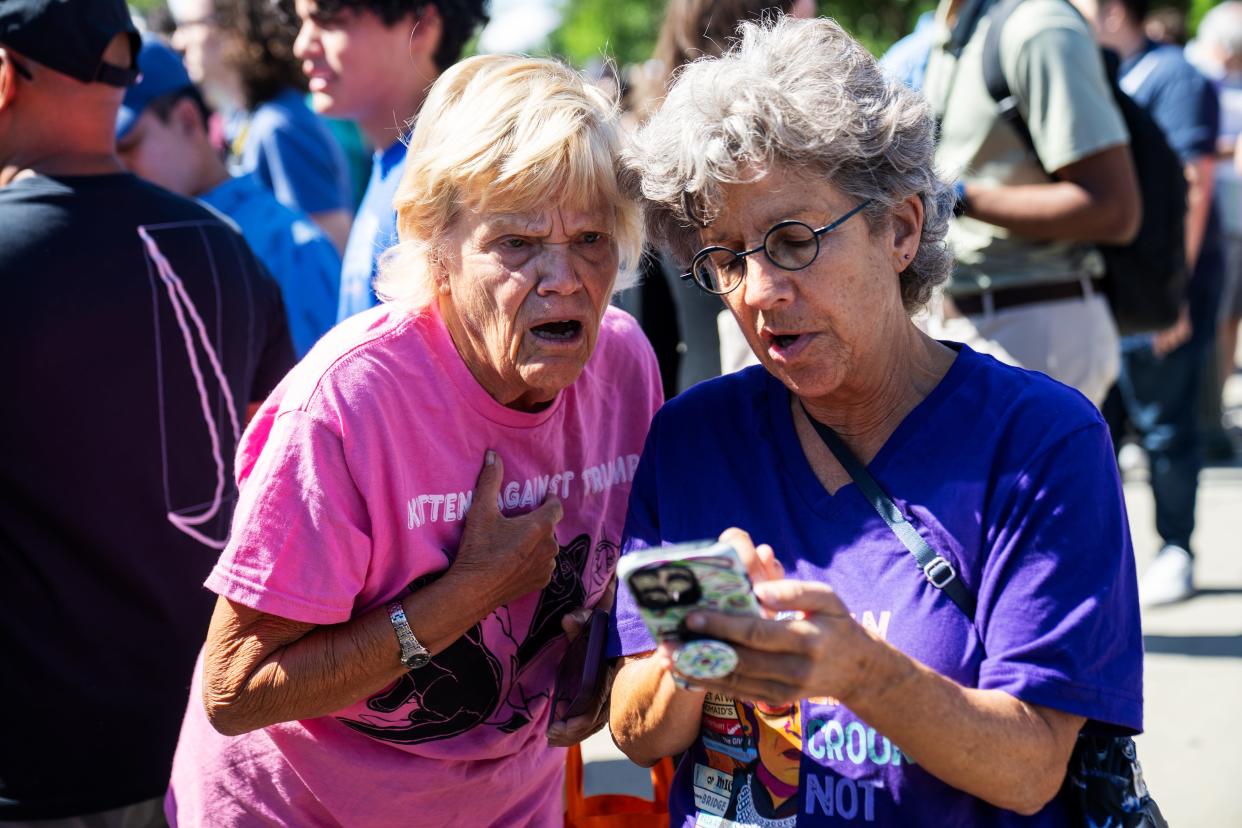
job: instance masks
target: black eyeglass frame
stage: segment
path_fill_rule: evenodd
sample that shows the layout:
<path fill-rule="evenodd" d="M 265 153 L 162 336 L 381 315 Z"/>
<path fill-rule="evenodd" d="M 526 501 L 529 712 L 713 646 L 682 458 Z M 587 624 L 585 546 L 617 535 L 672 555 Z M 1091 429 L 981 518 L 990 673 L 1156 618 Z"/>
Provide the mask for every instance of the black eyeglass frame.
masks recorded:
<path fill-rule="evenodd" d="M 735 284 L 724 290 L 713 290 L 694 276 L 700 262 L 716 252 L 725 252 L 733 255 L 734 261 L 741 260 L 763 250 L 770 263 L 783 270 L 794 272 L 806 269 L 817 259 L 821 248 L 820 241 L 821 237 L 834 230 L 846 221 L 872 204 L 875 199 L 867 199 L 822 228 L 815 229 L 804 222 L 796 220 L 784 220 L 772 226 L 765 234 L 762 243 L 749 250 L 739 252 L 727 247 L 716 245 L 701 249 L 693 258 L 689 271 L 679 275 L 682 281 L 693 281 L 696 287 L 712 295 L 726 295 L 741 286 L 743 278 L 739 278 Z M 806 263 L 797 267 L 789 267 L 778 262 L 766 249 L 769 240 L 774 234 L 785 228 L 796 225 L 808 229 L 816 244 L 815 252 Z"/>

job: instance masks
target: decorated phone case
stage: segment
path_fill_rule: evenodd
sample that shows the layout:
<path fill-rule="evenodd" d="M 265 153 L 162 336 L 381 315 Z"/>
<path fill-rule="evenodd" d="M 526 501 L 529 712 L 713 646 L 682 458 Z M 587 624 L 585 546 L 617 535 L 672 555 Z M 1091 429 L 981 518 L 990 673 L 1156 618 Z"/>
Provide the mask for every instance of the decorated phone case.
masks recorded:
<path fill-rule="evenodd" d="M 718 678 L 731 672 L 738 662 L 736 652 L 726 643 L 705 638 L 685 630 L 683 623 L 689 613 L 699 608 L 739 615 L 761 615 L 760 608 L 741 559 L 731 543 L 705 541 L 675 545 L 622 556 L 618 566 L 618 578 L 634 599 L 641 618 L 655 640 L 683 642 L 674 655 L 675 670 L 687 678 Z"/>

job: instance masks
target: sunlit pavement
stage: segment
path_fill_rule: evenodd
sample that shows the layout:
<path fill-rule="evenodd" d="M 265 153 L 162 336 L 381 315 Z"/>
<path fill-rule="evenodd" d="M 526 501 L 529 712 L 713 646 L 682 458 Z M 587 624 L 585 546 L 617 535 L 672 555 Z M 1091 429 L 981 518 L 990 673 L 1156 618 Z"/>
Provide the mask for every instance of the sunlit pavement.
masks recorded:
<path fill-rule="evenodd" d="M 1145 611 L 1143 619 L 1146 650 L 1146 733 L 1138 739 L 1139 754 L 1149 786 L 1173 828 L 1218 828 L 1242 825 L 1242 463 L 1206 468 L 1200 481 L 1195 538 L 1197 595 L 1185 603 Z M 587 794 L 611 792 L 651 795 L 647 772 L 626 761 L 604 730 L 583 745 Z M 1127 469 L 1125 491 L 1139 569 L 1143 571 L 1161 545 L 1154 529 L 1153 505 L 1144 467 Z M 1242 427 L 1242 374 L 1232 377 L 1226 395 L 1227 415 Z"/>
<path fill-rule="evenodd" d="M 1242 639 L 1242 465 L 1236 461 L 1231 465 L 1205 468 L 1200 483 L 1195 537 L 1197 596 L 1180 604 L 1146 610 L 1143 619 L 1146 650 L 1145 711 L 1146 733 L 1136 741 L 1148 784 L 1173 828 L 1242 826 Z M 1153 504 L 1144 468 L 1127 471 L 1125 489 L 1140 572 L 1159 551 L 1160 542 L 1154 531 Z M 1226 391 L 1226 415 L 1242 426 L 1242 375 L 1234 375 Z"/>

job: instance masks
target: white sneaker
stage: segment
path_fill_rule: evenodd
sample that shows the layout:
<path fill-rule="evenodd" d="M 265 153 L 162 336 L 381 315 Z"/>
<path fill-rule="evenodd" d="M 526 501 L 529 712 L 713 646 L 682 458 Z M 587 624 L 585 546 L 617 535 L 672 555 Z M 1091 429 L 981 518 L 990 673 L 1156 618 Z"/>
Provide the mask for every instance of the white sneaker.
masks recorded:
<path fill-rule="evenodd" d="M 1148 607 L 1169 604 L 1185 600 L 1191 597 L 1195 591 L 1193 583 L 1193 559 L 1187 550 L 1175 545 L 1167 545 L 1161 551 L 1140 580 L 1139 587 L 1139 595 L 1141 606 Z"/>
<path fill-rule="evenodd" d="M 1142 476 L 1148 474 L 1148 458 L 1145 450 L 1139 444 L 1132 442 L 1124 443 L 1118 452 L 1117 459 L 1119 468 L 1126 479 L 1138 476 Z"/>

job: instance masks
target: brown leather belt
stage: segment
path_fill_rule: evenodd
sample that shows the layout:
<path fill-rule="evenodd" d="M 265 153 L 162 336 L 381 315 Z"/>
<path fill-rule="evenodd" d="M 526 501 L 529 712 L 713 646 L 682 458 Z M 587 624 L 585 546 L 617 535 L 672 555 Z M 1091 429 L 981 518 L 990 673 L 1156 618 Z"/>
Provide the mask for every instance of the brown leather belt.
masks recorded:
<path fill-rule="evenodd" d="M 1081 279 L 1068 282 L 1009 287 L 976 294 L 952 296 L 945 294 L 943 313 L 946 318 L 983 314 L 985 308 L 984 295 L 990 296 L 993 312 L 1007 308 L 1065 299 L 1086 297 L 1090 295 Z"/>

